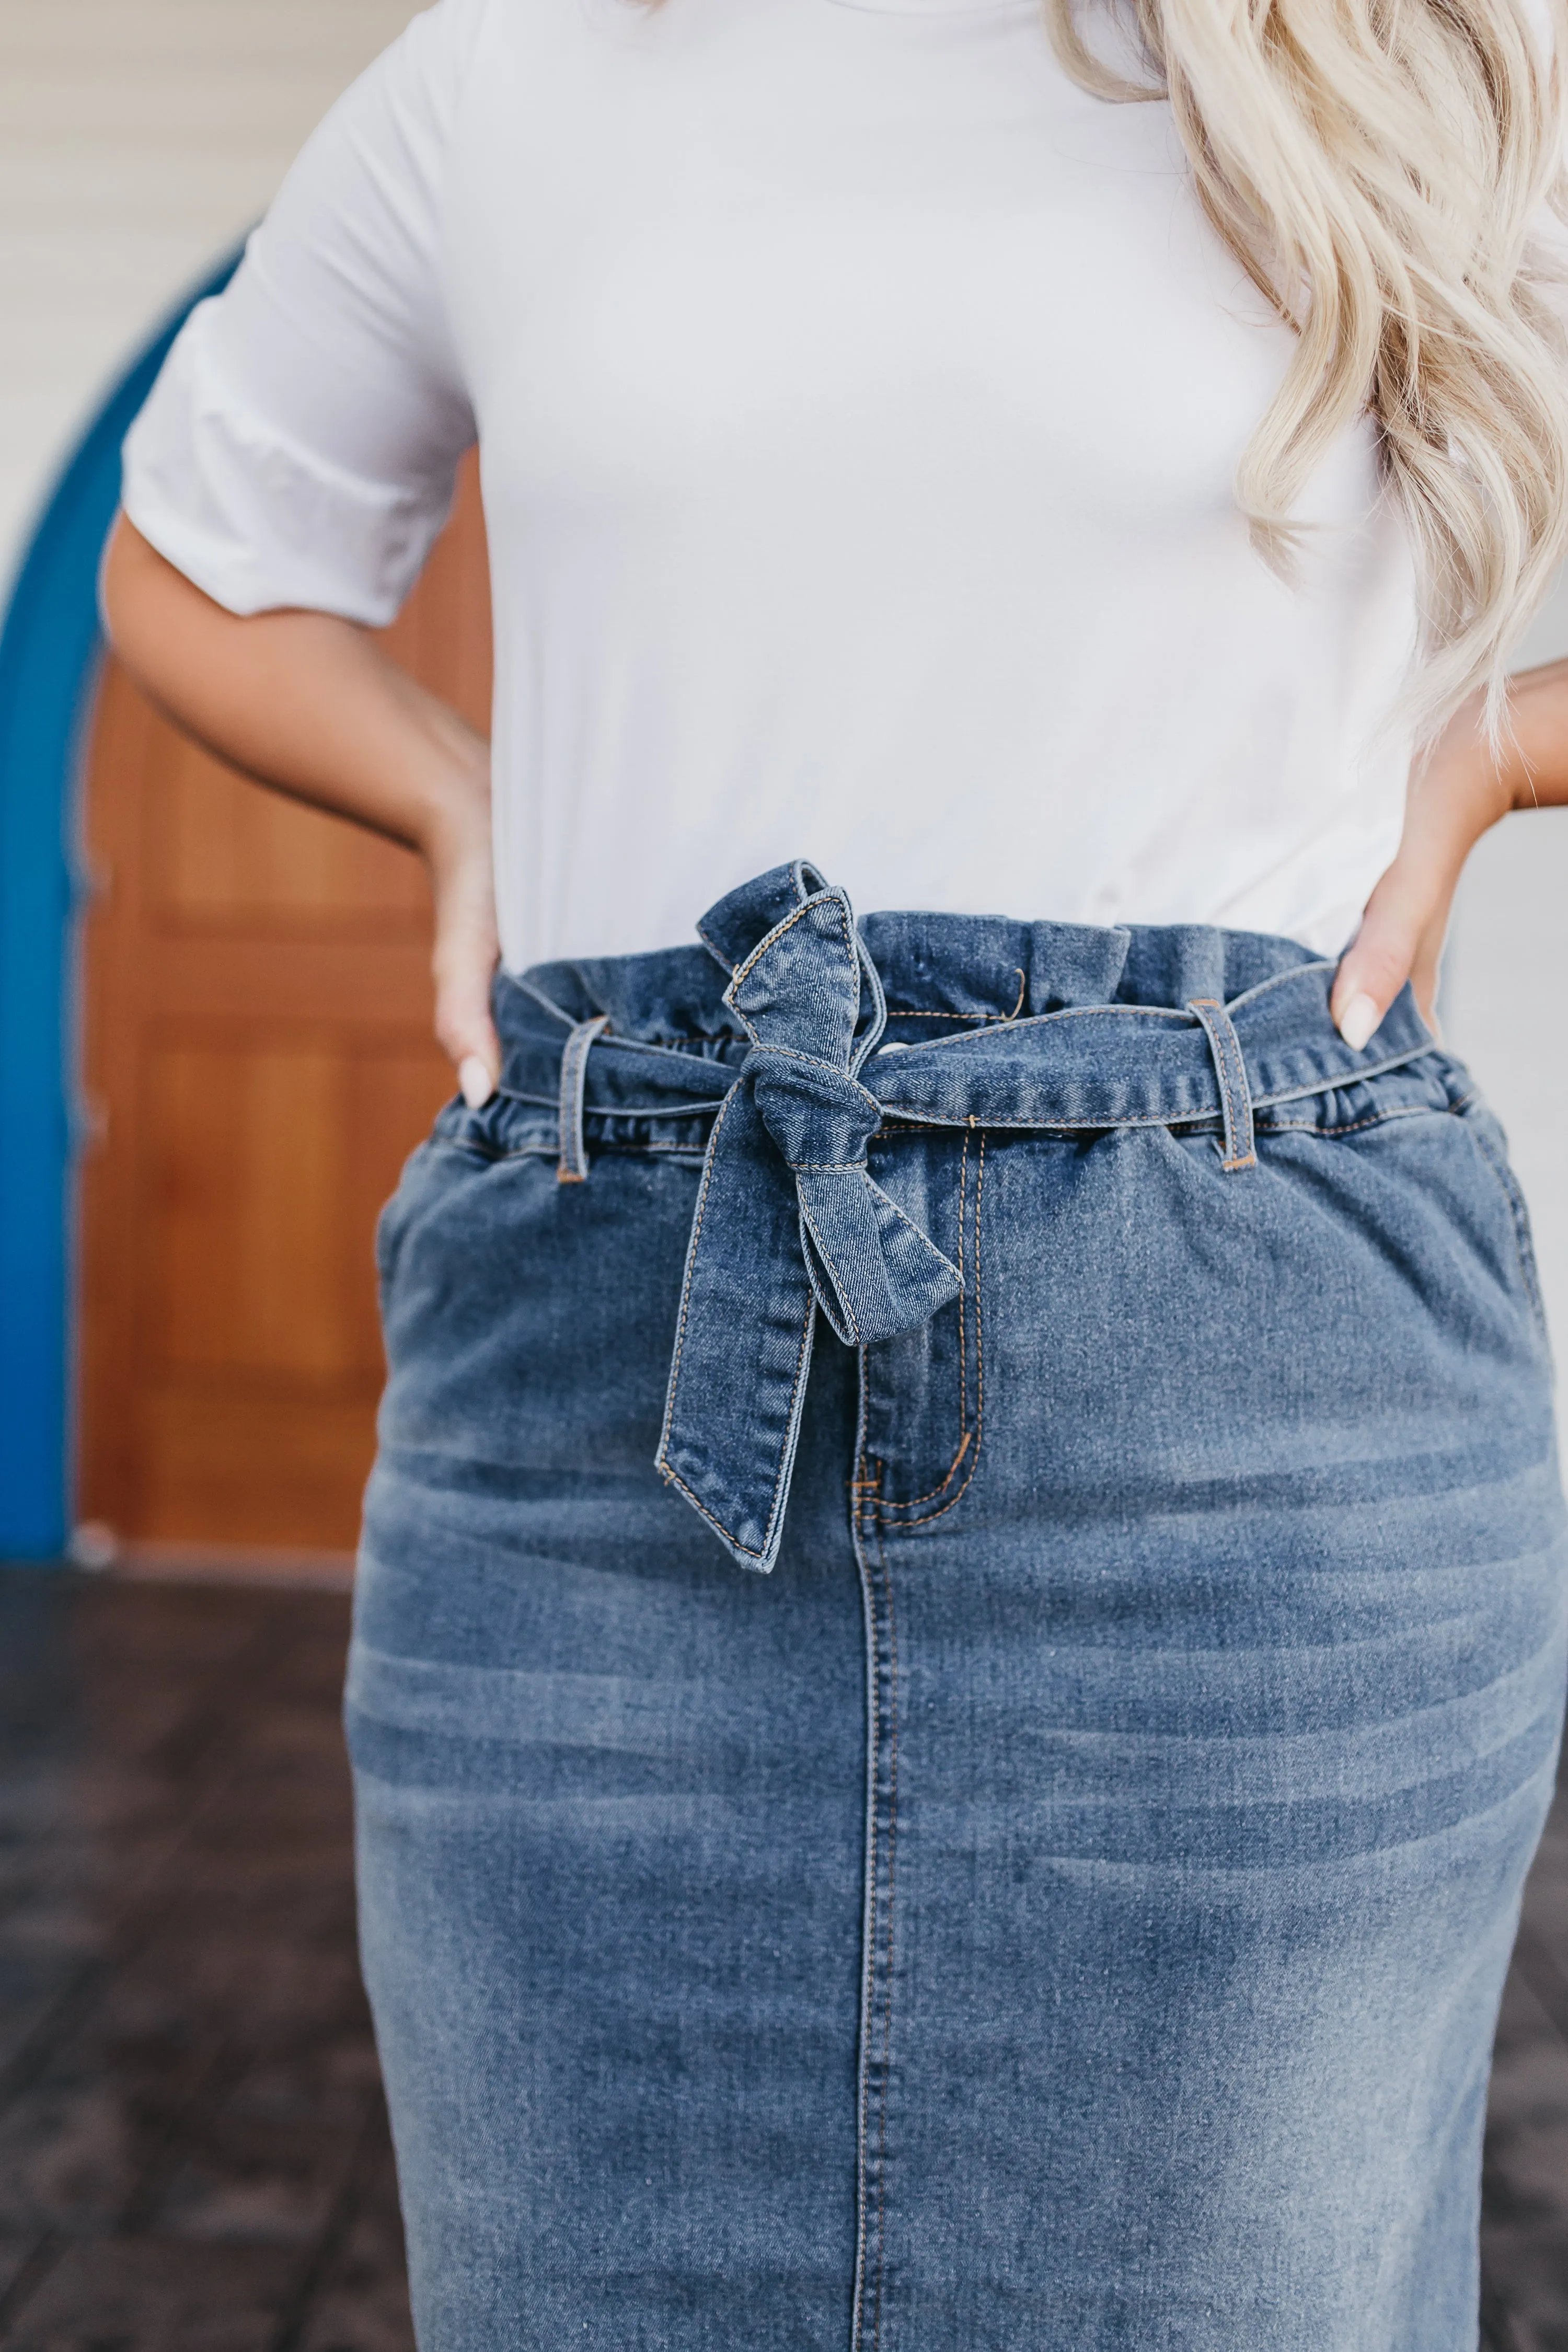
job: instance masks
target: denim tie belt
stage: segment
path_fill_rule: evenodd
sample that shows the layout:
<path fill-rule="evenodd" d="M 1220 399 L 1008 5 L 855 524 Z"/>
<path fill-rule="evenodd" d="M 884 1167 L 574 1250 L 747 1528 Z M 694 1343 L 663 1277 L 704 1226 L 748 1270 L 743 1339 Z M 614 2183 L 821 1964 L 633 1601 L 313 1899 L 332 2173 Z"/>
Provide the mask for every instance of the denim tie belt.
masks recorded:
<path fill-rule="evenodd" d="M 609 1034 L 604 1013 L 575 1024 L 560 1055 L 560 1177 L 570 1181 L 586 1173 L 582 1137 L 590 1057 L 601 1075 L 590 1108 L 615 1118 L 714 1111 L 688 1250 L 658 1465 L 745 1566 L 769 1570 L 777 1558 L 818 1309 L 847 1345 L 871 1346 L 921 1327 L 962 1292 L 961 1273 L 870 1177 L 866 1147 L 891 1114 L 900 1124 L 1067 1130 L 1216 1121 L 1223 1132 L 1222 1167 L 1237 1176 L 1254 1168 L 1253 1109 L 1379 1075 L 1432 1048 L 1408 989 L 1364 1050 L 1353 1053 L 1327 1021 L 1331 961 L 1303 962 L 1231 1002 L 1196 995 L 1180 1008 L 1104 1002 L 1005 1020 L 921 1045 L 881 1045 L 888 1013 L 881 982 L 845 893 L 799 860 L 731 892 L 697 926 L 704 945 L 731 976 L 722 999 L 749 1041 L 740 1066 Z"/>

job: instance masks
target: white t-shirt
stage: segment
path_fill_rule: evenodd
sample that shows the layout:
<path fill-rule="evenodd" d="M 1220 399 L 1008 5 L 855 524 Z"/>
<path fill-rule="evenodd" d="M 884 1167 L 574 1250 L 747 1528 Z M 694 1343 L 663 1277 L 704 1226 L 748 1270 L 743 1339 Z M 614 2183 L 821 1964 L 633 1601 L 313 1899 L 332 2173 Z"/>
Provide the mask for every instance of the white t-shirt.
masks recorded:
<path fill-rule="evenodd" d="M 457 460 L 478 433 L 494 585 L 496 873 L 506 962 L 685 942 L 700 910 L 740 880 L 795 856 L 814 860 L 865 910 L 901 906 L 1091 922 L 1212 922 L 1281 933 L 1336 952 L 1398 839 L 1410 743 L 1389 720 L 1415 641 L 1413 570 L 1367 425 L 1347 433 L 1308 489 L 1300 576 L 1288 586 L 1253 553 L 1232 491 L 1237 459 L 1286 365 L 1291 341 L 1201 218 L 1165 105 L 1098 101 L 1057 65 L 1035 0 L 440 0 L 356 83 L 307 144 L 227 292 L 194 312 L 126 446 L 125 506 L 141 532 L 210 595 L 237 613 L 304 605 L 380 625 L 395 614 L 446 514 Z"/>

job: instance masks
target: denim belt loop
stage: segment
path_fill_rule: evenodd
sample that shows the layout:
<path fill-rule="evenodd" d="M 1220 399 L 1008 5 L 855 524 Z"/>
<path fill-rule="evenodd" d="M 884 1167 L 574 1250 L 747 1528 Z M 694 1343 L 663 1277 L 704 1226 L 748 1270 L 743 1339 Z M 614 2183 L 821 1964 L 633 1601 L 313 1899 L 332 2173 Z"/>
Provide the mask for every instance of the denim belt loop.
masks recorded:
<path fill-rule="evenodd" d="M 574 1026 L 563 1046 L 559 1101 L 559 1157 L 556 1181 L 563 1183 L 585 1181 L 589 1171 L 584 1136 L 584 1119 L 588 1052 L 594 1043 L 609 1026 L 608 1015 L 598 1014 Z"/>
<path fill-rule="evenodd" d="M 1223 1169 L 1228 1172 L 1240 1172 L 1257 1166 L 1252 1102 L 1245 1062 L 1231 1018 L 1224 1004 L 1215 999 L 1190 999 L 1187 1008 L 1202 1024 L 1210 1045 L 1219 1086 L 1224 1133 Z"/>

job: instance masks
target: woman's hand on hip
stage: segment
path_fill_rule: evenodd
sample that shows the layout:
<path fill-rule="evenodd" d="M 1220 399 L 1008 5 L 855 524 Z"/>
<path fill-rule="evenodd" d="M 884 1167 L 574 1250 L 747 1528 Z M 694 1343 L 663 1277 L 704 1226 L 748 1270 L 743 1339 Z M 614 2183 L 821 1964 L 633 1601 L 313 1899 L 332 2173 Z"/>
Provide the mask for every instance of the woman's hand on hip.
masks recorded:
<path fill-rule="evenodd" d="M 430 876 L 435 907 L 435 1027 L 470 1105 L 488 1099 L 499 1077 L 501 1056 L 489 1010 L 489 989 L 498 958 L 491 860 L 489 747 L 458 713 L 398 668 L 368 630 L 341 616 L 317 611 L 280 610 L 239 616 L 211 600 L 145 541 L 122 514 L 110 540 L 103 569 L 103 604 L 115 650 L 147 693 L 189 733 L 260 783 L 356 822 L 421 853 Z"/>
<path fill-rule="evenodd" d="M 1518 675 L 1509 685 L 1509 732 L 1495 751 L 1486 737 L 1480 697 L 1463 704 L 1412 776 L 1401 845 L 1367 903 L 1357 936 L 1342 961 L 1331 997 L 1331 1012 L 1347 1043 L 1359 1050 L 1374 1032 L 1407 979 L 1411 982 L 1423 1016 L 1433 1030 L 1439 963 L 1454 895 L 1468 855 L 1483 834 L 1510 812 L 1568 803 L 1568 660 Z"/>
<path fill-rule="evenodd" d="M 436 1035 L 455 1066 L 459 1088 L 470 1108 L 477 1108 L 495 1092 L 501 1058 L 490 1011 L 490 990 L 499 958 L 493 880 L 488 761 L 467 793 L 453 793 L 439 809 L 421 846 L 431 878 L 435 912 L 434 965 Z"/>

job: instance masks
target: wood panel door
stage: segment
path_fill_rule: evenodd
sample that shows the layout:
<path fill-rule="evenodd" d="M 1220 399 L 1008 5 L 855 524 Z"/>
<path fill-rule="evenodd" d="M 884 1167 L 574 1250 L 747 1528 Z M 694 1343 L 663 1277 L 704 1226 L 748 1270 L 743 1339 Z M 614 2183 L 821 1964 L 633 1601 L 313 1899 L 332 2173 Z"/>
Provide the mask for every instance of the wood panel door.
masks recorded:
<path fill-rule="evenodd" d="M 353 1544 L 383 1370 L 375 1307 L 372 1234 L 378 1208 L 453 1082 L 430 1033 L 429 909 L 423 872 L 412 854 L 257 787 L 195 745 L 152 709 L 112 658 L 102 677 L 87 761 L 86 832 L 97 890 L 85 940 L 84 1076 L 93 1131 L 83 1168 L 80 1265 L 79 1514 L 142 1552 L 277 1555 L 341 1551 Z M 451 520 L 387 645 L 415 675 L 488 729 L 492 654 L 483 522 L 471 460 Z"/>

